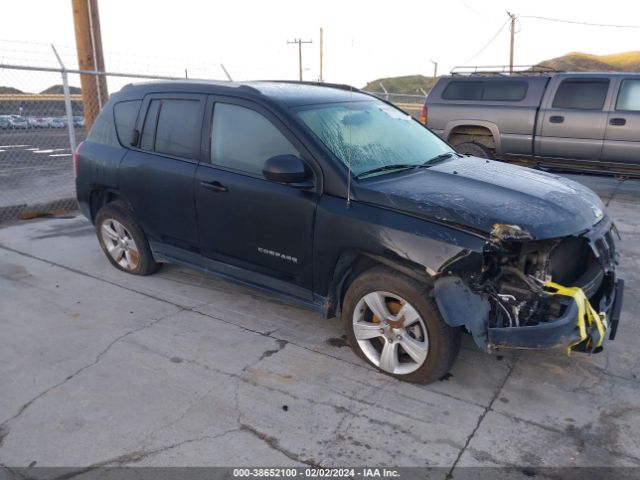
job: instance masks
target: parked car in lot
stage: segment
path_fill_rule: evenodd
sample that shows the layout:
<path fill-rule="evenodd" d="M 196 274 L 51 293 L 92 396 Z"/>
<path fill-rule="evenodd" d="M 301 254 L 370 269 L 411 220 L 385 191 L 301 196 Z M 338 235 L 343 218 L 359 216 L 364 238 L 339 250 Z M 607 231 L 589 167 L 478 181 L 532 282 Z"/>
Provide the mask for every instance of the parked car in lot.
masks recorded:
<path fill-rule="evenodd" d="M 28 117 L 28 123 L 30 128 L 49 128 L 50 124 L 49 120 L 45 117 Z"/>
<path fill-rule="evenodd" d="M 456 358 L 462 329 L 469 331 L 478 347 L 489 353 L 501 348 L 542 348 L 558 346 L 575 350 L 600 351 L 605 336 L 615 337 L 624 283 L 616 277 L 615 229 L 600 199 L 588 188 L 561 177 L 495 161 L 460 155 L 418 122 L 395 107 L 351 87 L 284 82 L 217 83 L 213 82 L 162 82 L 127 86 L 110 97 L 87 137 L 74 154 L 77 194 L 82 212 L 95 224 L 98 240 L 109 261 L 119 270 L 143 276 L 155 272 L 160 262 L 174 262 L 255 287 L 302 306 L 318 310 L 324 317 L 341 316 L 352 350 L 379 370 L 404 380 L 426 383 L 442 378 Z"/>
<path fill-rule="evenodd" d="M 28 129 L 29 127 L 28 123 L 25 117 L 18 115 L 11 115 L 10 114 L 9 119 L 10 128 L 15 129 Z"/>
<path fill-rule="evenodd" d="M 454 146 L 457 151 L 481 157 L 506 156 L 510 155 L 640 164 L 640 73 L 543 73 L 512 75 L 454 75 L 441 78 L 430 92 L 423 110 L 423 120 L 430 129 Z"/>
<path fill-rule="evenodd" d="M 0 115 L 0 129 L 7 129 L 11 127 L 10 119 L 8 115 Z"/>
<path fill-rule="evenodd" d="M 80 116 L 74 116 L 73 119 L 73 123 L 74 127 L 77 127 L 84 128 L 85 124 L 85 122 L 84 117 Z"/>
<path fill-rule="evenodd" d="M 52 117 L 49 122 L 50 127 L 53 128 L 62 128 L 66 127 L 67 123 L 67 122 L 65 117 Z"/>

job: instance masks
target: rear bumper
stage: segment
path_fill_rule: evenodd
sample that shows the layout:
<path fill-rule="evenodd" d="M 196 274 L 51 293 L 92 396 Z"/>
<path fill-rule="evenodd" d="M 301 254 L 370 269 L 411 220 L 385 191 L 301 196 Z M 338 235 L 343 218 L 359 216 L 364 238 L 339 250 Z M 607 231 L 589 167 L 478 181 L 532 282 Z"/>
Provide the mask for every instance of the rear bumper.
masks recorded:
<path fill-rule="evenodd" d="M 510 327 L 502 328 L 488 328 L 488 343 L 489 349 L 500 348 L 536 349 L 560 347 L 570 347 L 581 340 L 579 325 L 579 309 L 576 301 L 570 301 L 564 313 L 561 317 L 549 322 L 544 322 L 531 326 Z M 612 286 L 606 297 L 609 301 L 600 305 L 601 310 L 606 316 L 608 327 L 607 333 L 611 341 L 615 338 L 619 322 L 623 299 L 624 283 L 623 279 L 618 279 Z M 602 350 L 599 348 L 588 351 L 596 352 Z M 577 351 L 585 351 L 580 349 L 576 348 Z"/>

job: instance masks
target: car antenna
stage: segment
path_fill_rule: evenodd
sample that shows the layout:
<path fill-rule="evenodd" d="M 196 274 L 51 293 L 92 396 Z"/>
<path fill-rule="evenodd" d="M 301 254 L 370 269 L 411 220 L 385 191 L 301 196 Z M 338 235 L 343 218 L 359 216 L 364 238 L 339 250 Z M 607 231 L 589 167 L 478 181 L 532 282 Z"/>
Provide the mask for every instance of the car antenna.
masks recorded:
<path fill-rule="evenodd" d="M 351 157 L 352 151 L 352 123 L 350 120 L 348 123 L 348 150 L 347 155 L 348 167 L 347 190 L 347 200 L 346 207 L 349 208 L 351 207 L 351 187 L 352 165 Z M 353 92 L 353 86 L 350 85 L 349 89 L 350 93 L 350 98 L 348 104 L 349 116 L 351 111 Z"/>

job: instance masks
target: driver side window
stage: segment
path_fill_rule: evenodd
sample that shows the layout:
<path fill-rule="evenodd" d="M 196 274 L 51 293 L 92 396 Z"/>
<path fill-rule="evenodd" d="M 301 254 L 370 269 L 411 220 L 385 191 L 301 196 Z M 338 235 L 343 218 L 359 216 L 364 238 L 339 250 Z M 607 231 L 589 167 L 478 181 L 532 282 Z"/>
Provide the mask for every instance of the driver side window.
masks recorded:
<path fill-rule="evenodd" d="M 263 167 L 266 160 L 277 155 L 290 154 L 299 156 L 298 151 L 272 123 L 262 115 L 248 108 L 230 104 L 216 103 L 214 107 L 211 142 L 211 164 L 241 171 L 250 174 L 262 176 Z"/>

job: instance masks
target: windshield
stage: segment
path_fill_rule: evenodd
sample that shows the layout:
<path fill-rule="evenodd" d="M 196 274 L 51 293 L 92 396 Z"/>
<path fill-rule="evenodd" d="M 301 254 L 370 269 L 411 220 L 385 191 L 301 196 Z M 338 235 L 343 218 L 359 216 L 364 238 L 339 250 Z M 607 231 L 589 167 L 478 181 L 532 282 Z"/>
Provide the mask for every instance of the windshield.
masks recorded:
<path fill-rule="evenodd" d="M 327 148 L 347 166 L 351 163 L 351 170 L 355 177 L 368 176 L 366 172 L 377 170 L 371 175 L 380 175 L 394 171 L 393 165 L 399 169 L 421 165 L 433 158 L 446 153 L 453 153 L 450 147 L 408 115 L 380 101 L 372 100 L 363 102 L 338 103 L 315 105 L 297 112 L 298 116 L 304 123 L 324 143 Z"/>

